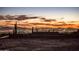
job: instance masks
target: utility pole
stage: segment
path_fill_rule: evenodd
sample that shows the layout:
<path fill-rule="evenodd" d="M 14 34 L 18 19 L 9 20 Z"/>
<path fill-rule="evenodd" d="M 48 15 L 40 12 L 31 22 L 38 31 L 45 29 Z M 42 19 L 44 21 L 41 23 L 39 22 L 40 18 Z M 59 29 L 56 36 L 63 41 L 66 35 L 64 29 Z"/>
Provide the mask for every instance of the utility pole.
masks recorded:
<path fill-rule="evenodd" d="M 14 25 L 13 35 L 14 33 L 16 36 L 17 32 L 17 20 Z"/>
<path fill-rule="evenodd" d="M 33 34 L 34 27 L 32 27 L 32 32 Z"/>

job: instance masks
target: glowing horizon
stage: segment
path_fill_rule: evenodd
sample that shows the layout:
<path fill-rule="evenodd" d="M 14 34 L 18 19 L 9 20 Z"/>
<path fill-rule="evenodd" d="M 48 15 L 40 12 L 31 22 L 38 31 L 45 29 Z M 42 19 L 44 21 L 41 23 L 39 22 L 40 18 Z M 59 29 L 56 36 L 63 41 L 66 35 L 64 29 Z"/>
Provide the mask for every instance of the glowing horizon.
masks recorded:
<path fill-rule="evenodd" d="M 32 17 L 30 16 L 36 17 L 37 17 L 37 18 L 22 20 L 24 19 L 20 20 L 17 20 L 19 25 L 17 26 L 22 27 L 25 28 L 23 27 L 27 28 L 30 27 L 28 28 L 33 27 L 42 27 L 55 28 L 53 27 L 57 28 L 61 27 L 59 28 L 79 28 L 79 8 L 77 7 L 0 7 L 0 15 L 16 15 L 14 16 L 19 15 L 27 15 L 27 17 Z M 9 21 L 2 19 L 4 20 L 0 20 L 0 26 L 13 26 L 14 25 L 16 20 L 14 19 L 15 20 L 10 20 L 9 18 Z M 45 18 L 46 19 L 41 19 L 41 18 Z"/>

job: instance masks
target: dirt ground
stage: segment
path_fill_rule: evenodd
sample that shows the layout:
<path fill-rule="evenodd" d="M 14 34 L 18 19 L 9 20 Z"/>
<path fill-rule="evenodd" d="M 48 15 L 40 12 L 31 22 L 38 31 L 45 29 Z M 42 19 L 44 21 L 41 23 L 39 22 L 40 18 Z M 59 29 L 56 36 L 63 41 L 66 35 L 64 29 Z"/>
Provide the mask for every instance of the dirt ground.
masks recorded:
<path fill-rule="evenodd" d="M 3 51 L 78 51 L 79 49 L 79 40 L 77 39 L 43 39 L 35 38 L 37 39 L 32 38 L 34 39 L 30 38 L 32 39 L 0 39 L 0 50 Z"/>

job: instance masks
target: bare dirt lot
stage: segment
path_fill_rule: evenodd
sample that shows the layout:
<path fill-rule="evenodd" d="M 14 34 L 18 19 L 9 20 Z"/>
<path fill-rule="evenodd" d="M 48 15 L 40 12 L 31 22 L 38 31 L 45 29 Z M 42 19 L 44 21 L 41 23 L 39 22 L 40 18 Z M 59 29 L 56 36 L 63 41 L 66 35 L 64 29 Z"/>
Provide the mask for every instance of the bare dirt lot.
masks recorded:
<path fill-rule="evenodd" d="M 77 39 L 43 39 L 35 38 L 37 39 L 32 38 L 34 39 L 30 38 L 32 39 L 0 39 L 0 50 L 13 51 L 78 51 L 79 49 L 79 40 Z"/>

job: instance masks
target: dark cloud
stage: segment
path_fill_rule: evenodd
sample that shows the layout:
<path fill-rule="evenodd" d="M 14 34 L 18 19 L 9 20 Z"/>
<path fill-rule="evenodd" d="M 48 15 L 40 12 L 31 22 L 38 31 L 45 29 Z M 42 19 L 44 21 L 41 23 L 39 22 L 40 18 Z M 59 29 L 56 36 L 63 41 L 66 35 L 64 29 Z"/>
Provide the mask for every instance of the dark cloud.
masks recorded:
<path fill-rule="evenodd" d="M 3 16 L 5 15 L 0 15 L 0 20 L 24 20 L 29 19 L 33 19 L 40 18 L 35 16 L 31 17 L 26 15 L 7 15 Z"/>
<path fill-rule="evenodd" d="M 0 20 L 5 19 L 4 16 L 0 15 Z"/>
<path fill-rule="evenodd" d="M 51 21 L 55 22 L 57 20 L 55 19 L 47 19 L 43 17 L 33 16 L 21 15 L 7 15 L 3 16 L 5 15 L 0 15 L 0 20 L 25 20 L 30 19 L 28 20 L 33 19 L 37 19 L 35 18 L 39 19 L 44 21 L 42 22 L 53 22 Z"/>
<path fill-rule="evenodd" d="M 40 17 L 28 17 L 28 19 L 35 19 Z"/>
<path fill-rule="evenodd" d="M 46 19 L 43 21 L 48 22 L 56 21 L 57 20 L 50 19 Z"/>
<path fill-rule="evenodd" d="M 56 21 L 56 19 L 52 19 L 40 18 L 45 22 L 49 22 Z"/>

